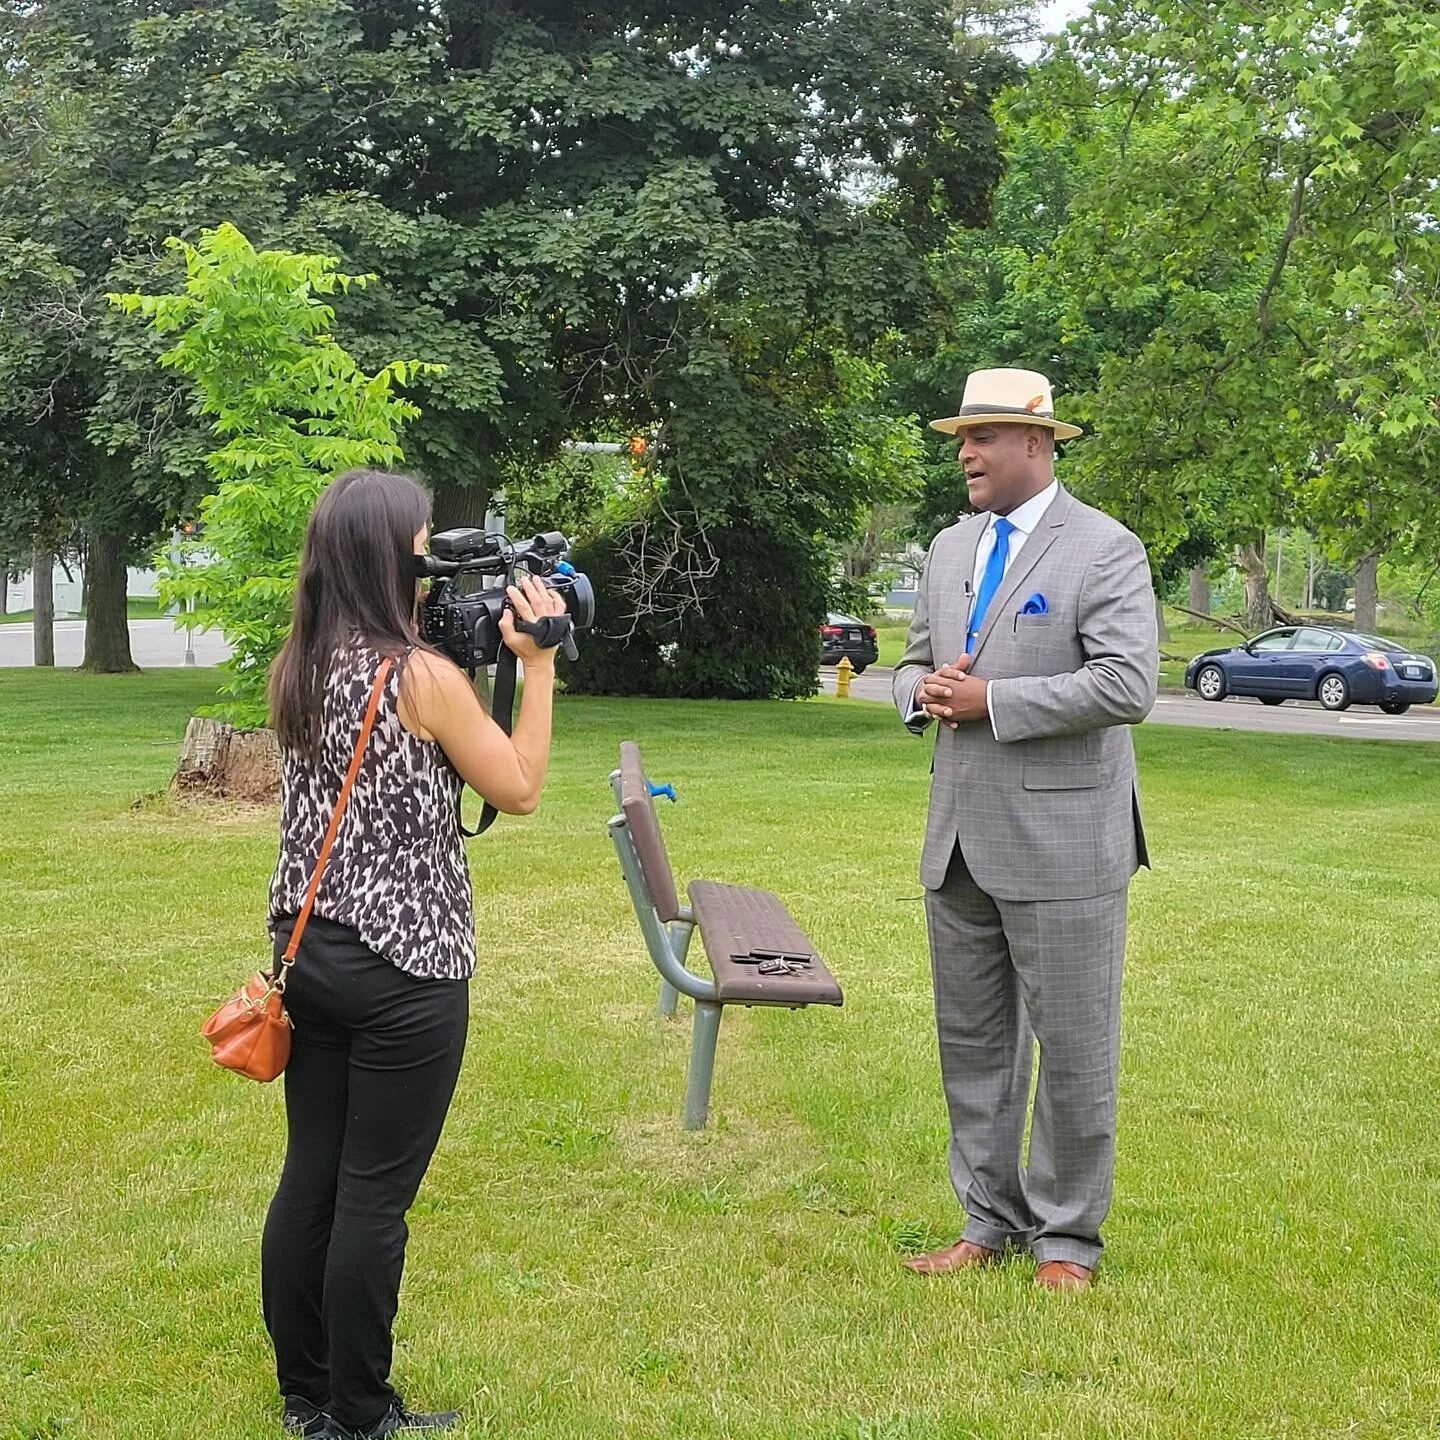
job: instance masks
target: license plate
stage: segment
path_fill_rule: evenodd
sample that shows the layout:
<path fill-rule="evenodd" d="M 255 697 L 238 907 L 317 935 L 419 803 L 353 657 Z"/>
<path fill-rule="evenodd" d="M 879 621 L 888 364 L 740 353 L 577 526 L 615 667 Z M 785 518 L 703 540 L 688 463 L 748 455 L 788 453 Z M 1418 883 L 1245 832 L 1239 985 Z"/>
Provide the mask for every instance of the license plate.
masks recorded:
<path fill-rule="evenodd" d="M 847 632 L 847 638 L 852 642 L 858 643 L 862 640 L 861 632 L 852 630 L 852 631 Z"/>
<path fill-rule="evenodd" d="M 1425 671 L 1422 667 L 1406 665 L 1402 667 L 1402 673 L 1405 678 L 1414 679 L 1424 679 L 1426 675 Z"/>

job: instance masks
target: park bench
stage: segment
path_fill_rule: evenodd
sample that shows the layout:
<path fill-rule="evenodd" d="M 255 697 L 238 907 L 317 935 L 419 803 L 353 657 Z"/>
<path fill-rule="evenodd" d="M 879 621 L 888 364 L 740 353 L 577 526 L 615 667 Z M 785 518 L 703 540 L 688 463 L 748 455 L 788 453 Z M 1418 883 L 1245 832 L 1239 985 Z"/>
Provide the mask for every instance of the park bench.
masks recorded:
<path fill-rule="evenodd" d="M 725 1005 L 804 1007 L 813 1004 L 841 1005 L 842 989 L 778 896 L 765 890 L 695 879 L 688 887 L 689 905 L 681 903 L 653 802 L 657 791 L 646 778 L 639 749 L 633 742 L 624 742 L 620 751 L 620 766 L 610 777 L 619 811 L 608 824 L 649 954 L 662 979 L 658 1013 L 671 1018 L 681 993 L 696 1002 L 684 1113 L 685 1129 L 705 1128 L 721 1015 Z M 698 975 L 686 967 L 690 941 L 698 926 L 713 978 Z"/>

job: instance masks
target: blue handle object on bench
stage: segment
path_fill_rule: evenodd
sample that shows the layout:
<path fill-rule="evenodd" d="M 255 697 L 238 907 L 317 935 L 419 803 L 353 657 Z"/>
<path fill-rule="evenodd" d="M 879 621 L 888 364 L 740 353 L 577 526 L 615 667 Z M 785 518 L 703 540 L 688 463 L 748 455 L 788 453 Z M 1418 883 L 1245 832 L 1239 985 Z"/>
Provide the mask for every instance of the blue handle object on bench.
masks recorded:
<path fill-rule="evenodd" d="M 653 799 L 663 796 L 675 803 L 678 799 L 673 784 L 668 783 L 663 785 L 647 782 L 649 794 Z"/>

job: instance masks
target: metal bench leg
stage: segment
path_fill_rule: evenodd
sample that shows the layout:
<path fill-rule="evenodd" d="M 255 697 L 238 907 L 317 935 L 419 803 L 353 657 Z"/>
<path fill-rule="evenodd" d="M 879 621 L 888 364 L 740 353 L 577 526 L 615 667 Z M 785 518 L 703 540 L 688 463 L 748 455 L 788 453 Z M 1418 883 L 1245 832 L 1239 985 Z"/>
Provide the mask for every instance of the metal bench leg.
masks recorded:
<path fill-rule="evenodd" d="M 669 981 L 662 979 L 656 1015 L 662 1018 L 674 1018 L 677 1008 L 679 992 Z"/>
<path fill-rule="evenodd" d="M 706 1127 L 722 1006 L 708 1002 L 697 1002 L 695 1006 L 683 1126 L 687 1130 L 698 1130 Z"/>

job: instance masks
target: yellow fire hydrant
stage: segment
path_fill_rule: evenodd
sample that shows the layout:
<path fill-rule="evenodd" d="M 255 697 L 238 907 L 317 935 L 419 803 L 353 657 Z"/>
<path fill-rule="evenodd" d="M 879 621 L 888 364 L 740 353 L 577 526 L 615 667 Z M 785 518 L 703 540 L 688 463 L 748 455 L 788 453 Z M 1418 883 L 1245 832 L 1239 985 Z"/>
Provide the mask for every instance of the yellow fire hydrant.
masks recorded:
<path fill-rule="evenodd" d="M 854 667 L 848 656 L 842 656 L 837 666 L 837 673 L 836 692 L 837 698 L 848 698 Z"/>

